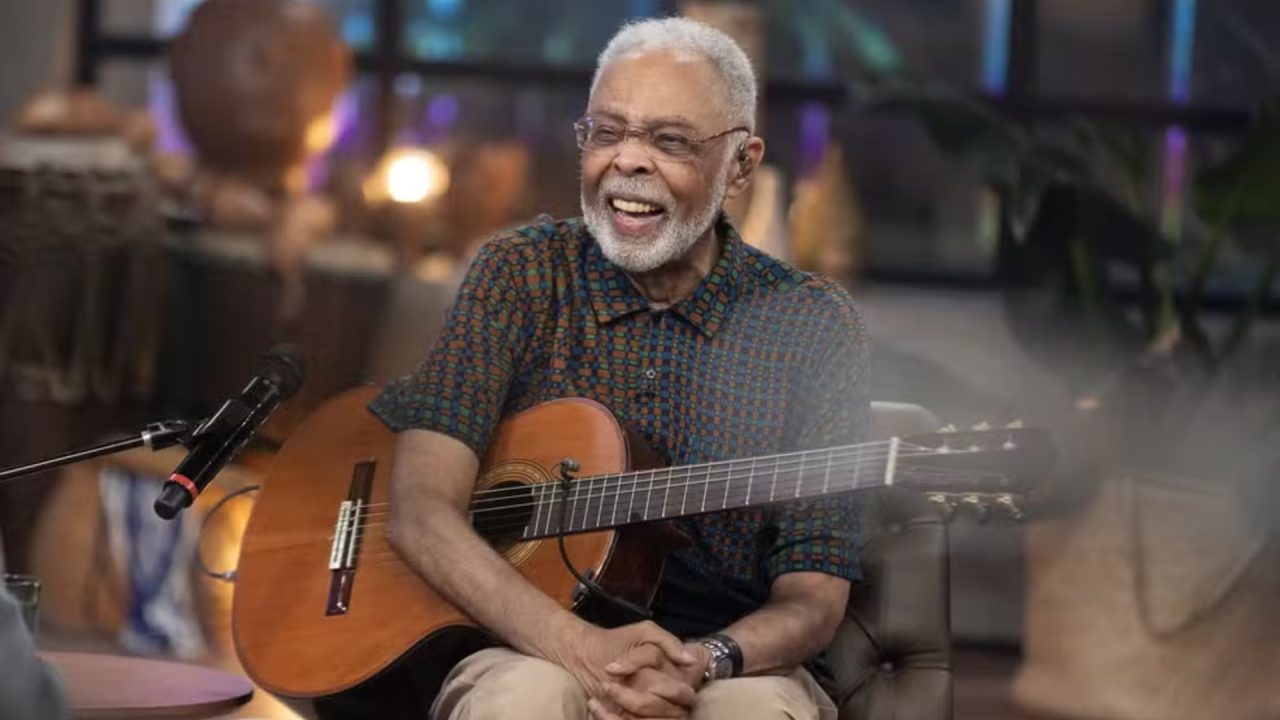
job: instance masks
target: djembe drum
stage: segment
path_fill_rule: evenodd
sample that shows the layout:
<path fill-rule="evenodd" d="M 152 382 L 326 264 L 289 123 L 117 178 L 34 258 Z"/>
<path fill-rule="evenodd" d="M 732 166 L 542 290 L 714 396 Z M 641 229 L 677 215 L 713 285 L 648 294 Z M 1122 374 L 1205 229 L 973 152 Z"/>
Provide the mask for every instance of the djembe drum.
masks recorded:
<path fill-rule="evenodd" d="M 152 392 L 159 320 L 156 310 L 163 287 L 157 280 L 162 267 L 160 214 L 150 180 L 141 163 L 119 140 L 22 137 L 8 139 L 0 156 L 0 383 L 13 386 L 22 397 L 74 404 L 90 399 L 113 405 L 126 396 L 145 399 Z"/>

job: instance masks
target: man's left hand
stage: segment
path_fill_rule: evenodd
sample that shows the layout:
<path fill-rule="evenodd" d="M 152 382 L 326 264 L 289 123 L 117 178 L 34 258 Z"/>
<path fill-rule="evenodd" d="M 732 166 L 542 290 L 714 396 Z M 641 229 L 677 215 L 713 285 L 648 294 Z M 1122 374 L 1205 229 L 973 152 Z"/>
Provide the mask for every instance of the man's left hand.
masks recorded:
<path fill-rule="evenodd" d="M 629 720 L 633 718 L 682 720 L 687 717 L 696 699 L 696 694 L 703 681 L 703 673 L 709 661 L 709 651 L 698 643 L 686 643 L 684 648 L 698 658 L 698 662 L 682 666 L 672 663 L 656 648 L 649 646 L 638 646 L 605 667 L 605 671 L 615 680 L 605 687 L 605 696 L 590 703 L 591 716 L 597 720 Z"/>

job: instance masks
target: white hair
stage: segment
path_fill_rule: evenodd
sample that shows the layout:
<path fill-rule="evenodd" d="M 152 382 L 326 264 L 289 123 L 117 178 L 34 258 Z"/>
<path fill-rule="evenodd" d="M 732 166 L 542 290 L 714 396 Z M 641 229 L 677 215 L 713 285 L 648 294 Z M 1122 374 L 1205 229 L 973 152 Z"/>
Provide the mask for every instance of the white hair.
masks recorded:
<path fill-rule="evenodd" d="M 757 101 L 756 77 L 749 60 L 742 48 L 728 35 L 708 25 L 686 18 L 665 18 L 638 21 L 627 24 L 614 35 L 599 56 L 591 87 L 593 96 L 604 68 L 615 60 L 645 52 L 664 51 L 680 56 L 695 56 L 708 60 L 725 81 L 724 85 L 729 105 L 727 109 L 731 121 L 754 130 Z"/>

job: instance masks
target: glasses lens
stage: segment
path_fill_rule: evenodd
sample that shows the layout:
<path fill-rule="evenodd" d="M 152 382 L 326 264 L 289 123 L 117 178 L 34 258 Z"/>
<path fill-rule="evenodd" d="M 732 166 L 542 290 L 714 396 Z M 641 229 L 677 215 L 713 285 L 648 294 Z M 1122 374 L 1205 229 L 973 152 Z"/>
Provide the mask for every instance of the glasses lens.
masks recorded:
<path fill-rule="evenodd" d="M 588 115 L 573 123 L 578 148 L 585 150 L 596 150 L 614 147 L 626 141 L 627 137 L 633 135 L 639 138 L 649 150 L 652 156 L 666 160 L 687 161 L 697 158 L 704 143 L 679 130 L 629 130 L 626 126 L 608 122 L 598 123 Z M 726 133 L 721 133 L 708 139 L 718 139 Z"/>
<path fill-rule="evenodd" d="M 667 158 L 681 160 L 690 158 L 697 154 L 697 146 L 693 139 L 680 133 L 665 131 L 650 136 L 650 143 L 656 151 Z"/>

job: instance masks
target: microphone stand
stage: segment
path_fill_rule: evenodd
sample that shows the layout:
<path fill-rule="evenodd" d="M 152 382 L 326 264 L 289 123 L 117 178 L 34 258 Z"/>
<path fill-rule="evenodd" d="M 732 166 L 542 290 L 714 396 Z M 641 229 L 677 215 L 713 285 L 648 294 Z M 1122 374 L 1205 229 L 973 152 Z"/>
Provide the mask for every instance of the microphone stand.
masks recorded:
<path fill-rule="evenodd" d="M 187 420 L 169 420 L 149 424 L 135 436 L 67 453 L 33 463 L 0 470 L 0 483 L 93 458 L 141 447 L 156 451 L 178 444 L 185 444 L 191 439 L 192 426 Z"/>

